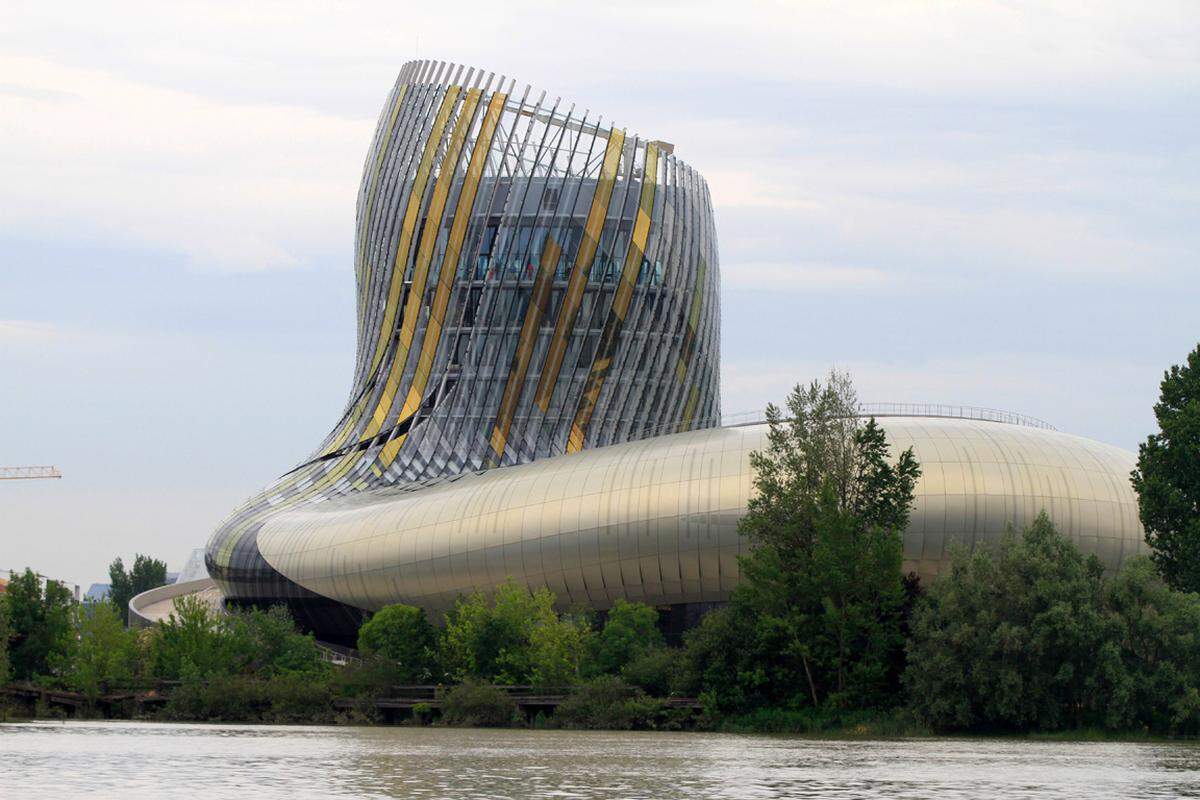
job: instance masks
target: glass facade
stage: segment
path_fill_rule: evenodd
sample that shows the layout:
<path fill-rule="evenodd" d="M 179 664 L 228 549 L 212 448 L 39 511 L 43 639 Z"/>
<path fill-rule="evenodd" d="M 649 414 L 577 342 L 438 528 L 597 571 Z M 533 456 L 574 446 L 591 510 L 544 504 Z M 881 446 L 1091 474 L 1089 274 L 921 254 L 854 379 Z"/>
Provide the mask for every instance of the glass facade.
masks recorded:
<path fill-rule="evenodd" d="M 421 61 L 404 65 L 380 117 L 364 169 L 358 200 L 355 263 L 358 292 L 358 344 L 353 387 L 341 418 L 312 456 L 237 509 L 209 541 L 205 563 L 230 602 L 290 602 L 308 626 L 321 629 L 354 622 L 359 612 L 299 587 L 266 563 L 256 541 L 266 521 L 312 504 L 380 490 L 405 491 L 469 473 L 641 438 L 714 425 L 720 414 L 718 363 L 719 304 L 716 238 L 708 190 L 701 176 L 674 156 L 672 145 L 640 138 L 593 115 L 492 74 L 441 62 Z"/>

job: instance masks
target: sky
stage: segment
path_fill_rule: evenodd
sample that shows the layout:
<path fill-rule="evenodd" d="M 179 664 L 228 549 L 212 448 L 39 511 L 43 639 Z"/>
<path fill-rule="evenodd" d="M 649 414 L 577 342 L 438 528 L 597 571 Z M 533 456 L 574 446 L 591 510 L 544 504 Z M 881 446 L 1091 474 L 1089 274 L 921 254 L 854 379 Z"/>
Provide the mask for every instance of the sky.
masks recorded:
<path fill-rule="evenodd" d="M 377 116 L 402 63 L 419 56 L 482 67 L 559 96 L 644 136 L 674 142 L 677 155 L 707 176 L 715 208 L 722 279 L 723 412 L 755 411 L 832 367 L 850 371 L 865 402 L 936 402 L 1006 409 L 1045 419 L 1064 431 L 1132 449 L 1155 429 L 1152 408 L 1163 372 L 1200 342 L 1200 5 L 1186 2 L 819 2 L 765 3 L 545 2 L 27 3 L 4 0 L 0 33 L 0 465 L 55 464 L 63 480 L 0 482 L 0 570 L 26 567 L 84 586 L 104 579 L 111 558 L 148 552 L 177 570 L 235 504 L 302 459 L 336 421 L 350 387 L 354 350 L 353 234 L 355 194 Z"/>

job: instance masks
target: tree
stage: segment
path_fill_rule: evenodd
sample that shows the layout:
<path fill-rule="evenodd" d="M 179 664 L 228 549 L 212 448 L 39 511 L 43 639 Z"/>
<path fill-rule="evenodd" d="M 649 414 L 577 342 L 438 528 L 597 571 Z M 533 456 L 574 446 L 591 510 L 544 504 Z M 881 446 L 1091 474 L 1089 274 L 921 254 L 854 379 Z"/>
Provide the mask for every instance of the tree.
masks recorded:
<path fill-rule="evenodd" d="M 1132 482 L 1139 499 L 1139 513 L 1154 562 L 1167 583 L 1174 588 L 1186 591 L 1200 591 L 1200 345 L 1188 355 L 1184 366 L 1173 365 L 1165 374 L 1160 386 L 1160 398 L 1154 409 L 1159 429 L 1140 446 L 1137 467 L 1132 474 Z"/>
<path fill-rule="evenodd" d="M 529 637 L 529 652 L 527 658 L 527 682 L 535 686 L 564 686 L 578 681 L 580 668 L 591 634 L 590 626 L 586 617 L 581 615 L 564 615 L 551 621 L 545 621 L 532 627 Z"/>
<path fill-rule="evenodd" d="M 617 675 L 625 666 L 654 650 L 664 647 L 665 643 L 662 635 L 657 626 L 658 614 L 655 609 L 640 602 L 629 602 L 619 598 L 615 602 L 600 633 L 591 639 L 584 671 L 589 677 L 604 674 Z"/>
<path fill-rule="evenodd" d="M 217 631 L 223 638 L 230 658 L 226 668 L 231 673 L 252 674 L 268 678 L 281 675 L 307 674 L 323 672 L 326 668 L 313 636 L 299 631 L 293 619 L 284 606 L 277 605 L 265 610 L 254 608 L 223 615 L 218 619 Z"/>
<path fill-rule="evenodd" d="M 140 554 L 136 554 L 132 570 L 126 571 L 121 557 L 117 557 L 109 566 L 110 587 L 109 598 L 120 612 L 122 620 L 128 625 L 128 604 L 131 599 L 142 592 L 167 584 L 165 562 Z"/>
<path fill-rule="evenodd" d="M 8 602 L 4 596 L 0 596 L 0 685 L 6 684 L 9 680 L 10 675 L 9 652 L 9 641 L 11 637 L 11 623 Z"/>
<path fill-rule="evenodd" d="M 27 567 L 24 573 L 12 579 L 6 589 L 6 601 L 11 619 L 10 664 L 15 680 L 31 680 L 37 676 L 50 674 L 63 663 L 70 645 L 72 629 L 71 612 L 74 601 L 70 591 L 62 584 L 48 579 L 44 585 L 33 571 Z"/>
<path fill-rule="evenodd" d="M 167 620 L 158 625 L 159 632 L 154 651 L 156 663 L 155 672 L 159 677 L 170 680 L 203 679 L 232 673 L 236 670 L 230 639 L 223 629 L 220 617 L 201 599 L 193 595 L 184 595 L 174 600 L 174 608 Z"/>
<path fill-rule="evenodd" d="M 575 681 L 588 636 L 587 620 L 574 617 L 559 618 L 553 609 L 554 595 L 545 587 L 532 592 L 510 579 L 497 587 L 491 600 L 477 592 L 459 600 L 448 615 L 442 638 L 442 650 L 446 668 L 451 678 L 457 680 L 472 679 L 509 684 L 550 685 Z"/>
<path fill-rule="evenodd" d="M 901 572 L 903 529 L 907 524 L 920 469 L 910 448 L 892 462 L 885 434 L 873 419 L 862 423 L 852 383 L 847 375 L 833 372 L 826 383 L 797 386 L 788 398 L 787 413 L 768 405 L 768 448 L 751 454 L 755 490 L 739 528 L 751 542 L 751 552 L 741 557 L 742 579 L 728 608 L 689 639 L 691 685 L 707 694 L 718 710 L 746 712 L 769 703 L 822 709 L 872 707 L 892 703 L 895 663 L 902 644 L 901 616 L 905 595 Z"/>
<path fill-rule="evenodd" d="M 807 680 L 798 660 L 784 655 L 791 642 L 784 625 L 776 623 L 774 619 L 761 619 L 747 601 L 737 599 L 735 591 L 735 599 L 726 606 L 707 613 L 696 627 L 686 633 L 684 641 L 682 688 L 684 692 L 701 698 L 708 712 L 721 716 L 744 714 L 757 708 L 774 704 L 786 705 L 791 700 L 797 687 L 807 687 Z"/>
<path fill-rule="evenodd" d="M 1095 556 L 1084 557 L 1074 543 L 1059 534 L 1044 511 L 1019 538 L 1010 531 L 995 552 L 979 547 L 970 555 L 959 549 L 954 555 L 949 573 L 938 576 L 914 614 L 905 681 L 914 711 L 936 730 L 1054 730 L 1104 722 L 1097 708 L 1105 703 L 1112 687 L 1120 683 L 1120 658 L 1114 646 L 1114 623 L 1103 607 L 1103 568 Z"/>
<path fill-rule="evenodd" d="M 77 606 L 74 610 L 75 641 L 71 649 L 64 675 L 65 682 L 71 688 L 84 694 L 93 704 L 102 693 L 115 687 L 126 686 L 133 679 L 136 665 L 136 634 L 125 628 L 117 609 L 110 601 Z"/>
<path fill-rule="evenodd" d="M 1174 591 L 1163 583 L 1149 559 L 1138 557 L 1130 560 L 1105 587 L 1105 605 L 1114 624 L 1112 642 L 1106 647 L 1101 659 L 1109 667 L 1106 672 L 1108 685 L 1101 707 L 1106 727 L 1119 730 L 1144 729 L 1165 733 L 1194 735 L 1200 731 L 1200 618 L 1200 594 Z"/>
<path fill-rule="evenodd" d="M 421 684 L 438 677 L 436 632 L 428 620 L 424 609 L 402 604 L 388 605 L 375 613 L 360 629 L 358 635 L 358 648 L 367 656 L 375 656 L 390 660 L 394 664 L 395 682 L 403 684 Z"/>
<path fill-rule="evenodd" d="M 128 616 L 128 603 L 134 595 L 130 578 L 121 558 L 117 557 L 110 563 L 108 571 L 110 580 L 108 599 L 118 611 L 123 624 L 127 624 Z"/>

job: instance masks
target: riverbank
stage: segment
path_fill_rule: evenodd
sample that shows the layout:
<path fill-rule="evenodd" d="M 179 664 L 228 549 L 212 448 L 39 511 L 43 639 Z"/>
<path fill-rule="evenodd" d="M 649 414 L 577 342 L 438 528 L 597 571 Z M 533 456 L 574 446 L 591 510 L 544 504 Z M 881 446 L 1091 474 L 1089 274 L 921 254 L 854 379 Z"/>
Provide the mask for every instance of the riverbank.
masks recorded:
<path fill-rule="evenodd" d="M 415 703 L 412 697 L 343 699 L 323 708 L 294 709 L 289 713 L 181 715 L 177 706 L 168 711 L 169 695 L 148 692 L 139 702 L 127 694 L 90 704 L 83 697 L 68 692 L 24 686 L 9 687 L 3 689 L 10 701 L 13 688 L 27 700 L 31 693 L 45 693 L 38 701 L 0 704 L 0 723 L 32 723 L 50 721 L 123 722 L 179 725 L 183 724 L 293 726 L 465 728 L 469 729 L 638 731 L 668 733 L 718 733 L 785 736 L 819 741 L 886 740 L 943 738 L 901 708 L 889 713 L 818 714 L 782 709 L 763 709 L 748 715 L 717 720 L 705 714 L 703 707 L 690 698 L 643 698 L 640 718 L 610 707 L 606 712 L 554 714 L 568 696 L 531 694 L 528 687 L 470 687 L 473 697 L 469 702 L 455 701 L 451 690 L 461 687 L 435 687 L 442 696 Z M 1162 743 L 1198 741 L 1196 737 L 1156 735 L 1148 731 L 1114 731 L 1086 728 L 1049 732 L 994 732 L 954 736 L 958 739 L 1068 743 Z M 496 701 L 497 695 L 511 692 L 532 701 L 528 703 Z M 451 696 L 449 717 L 443 709 L 445 697 Z M 225 711 L 239 706 L 225 703 Z"/>

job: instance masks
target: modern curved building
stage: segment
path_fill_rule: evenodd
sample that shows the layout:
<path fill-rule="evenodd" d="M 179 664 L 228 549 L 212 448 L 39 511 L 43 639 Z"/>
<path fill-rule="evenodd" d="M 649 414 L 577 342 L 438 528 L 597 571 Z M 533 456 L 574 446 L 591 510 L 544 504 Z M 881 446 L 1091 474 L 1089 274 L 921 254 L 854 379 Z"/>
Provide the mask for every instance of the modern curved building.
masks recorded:
<path fill-rule="evenodd" d="M 749 452 L 764 445 L 765 425 L 719 428 L 719 279 L 715 229 L 707 185 L 665 142 L 643 139 L 600 118 L 489 73 L 422 60 L 404 65 L 381 115 L 365 165 L 358 200 L 356 248 L 358 346 L 353 386 L 340 419 L 311 456 L 233 512 L 208 543 L 205 565 L 228 604 L 288 604 L 301 623 L 331 641 L 351 639 L 364 612 L 399 601 L 444 611 L 460 593 L 491 588 L 508 578 L 553 589 L 562 603 L 605 608 L 622 596 L 678 610 L 724 600 L 738 580 L 737 555 L 745 545 L 735 530 L 752 488 Z M 1023 525 L 1045 507 L 1062 529 L 1112 567 L 1144 546 L 1127 475 L 1134 457 L 1120 450 L 1036 427 L 981 420 L 896 416 L 880 419 L 897 449 L 913 445 L 925 471 L 904 548 L 908 565 L 929 577 L 946 561 L 950 542 L 995 540 L 1008 524 Z"/>

